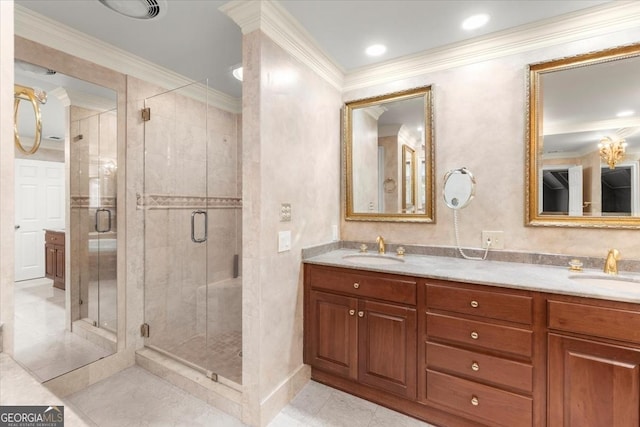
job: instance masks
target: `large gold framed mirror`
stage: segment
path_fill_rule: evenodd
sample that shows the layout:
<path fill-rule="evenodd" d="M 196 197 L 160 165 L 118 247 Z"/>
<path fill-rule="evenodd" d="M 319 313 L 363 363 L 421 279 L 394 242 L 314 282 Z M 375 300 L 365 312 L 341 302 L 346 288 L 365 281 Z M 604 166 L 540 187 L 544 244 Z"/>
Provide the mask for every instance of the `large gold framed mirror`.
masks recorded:
<path fill-rule="evenodd" d="M 344 110 L 344 130 L 345 220 L 404 222 L 434 222 L 433 172 L 434 166 L 432 99 L 431 87 L 427 86 L 346 103 Z"/>
<path fill-rule="evenodd" d="M 640 44 L 636 44 L 530 65 L 528 78 L 529 90 L 527 166 L 526 221 L 528 225 L 539 226 L 593 227 L 602 228 L 640 228 Z"/>

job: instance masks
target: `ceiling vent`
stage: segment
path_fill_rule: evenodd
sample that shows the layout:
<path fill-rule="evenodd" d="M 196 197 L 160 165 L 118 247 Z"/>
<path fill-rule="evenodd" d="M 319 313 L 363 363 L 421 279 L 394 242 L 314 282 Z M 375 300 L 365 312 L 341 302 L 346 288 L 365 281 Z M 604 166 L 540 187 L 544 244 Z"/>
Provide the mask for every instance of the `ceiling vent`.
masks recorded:
<path fill-rule="evenodd" d="M 148 20 L 160 17 L 166 12 L 167 6 L 166 0 L 97 0 L 101 3 L 111 9 L 123 15 L 131 18 Z"/>

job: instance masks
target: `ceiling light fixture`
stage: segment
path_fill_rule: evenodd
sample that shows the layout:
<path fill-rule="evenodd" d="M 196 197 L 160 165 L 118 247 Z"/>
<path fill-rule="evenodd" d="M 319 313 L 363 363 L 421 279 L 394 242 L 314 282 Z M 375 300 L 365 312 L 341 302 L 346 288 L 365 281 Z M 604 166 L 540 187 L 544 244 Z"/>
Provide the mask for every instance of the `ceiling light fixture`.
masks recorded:
<path fill-rule="evenodd" d="M 379 44 L 375 44 L 368 47 L 367 47 L 365 51 L 368 56 L 379 56 L 385 53 L 387 49 L 385 45 Z"/>
<path fill-rule="evenodd" d="M 464 20 L 462 24 L 462 28 L 468 31 L 476 29 L 481 27 L 487 24 L 490 18 L 488 14 L 479 14 L 468 17 Z"/>
<path fill-rule="evenodd" d="M 624 117 L 629 117 L 634 115 L 636 113 L 632 110 L 624 110 L 617 113 L 616 116 L 621 118 Z"/>
<path fill-rule="evenodd" d="M 624 158 L 627 145 L 624 139 L 614 141 L 610 137 L 606 137 L 602 139 L 598 145 L 600 157 L 604 161 L 609 165 L 609 169 L 615 169 L 615 165 Z"/>
<path fill-rule="evenodd" d="M 143 19 L 145 20 L 157 18 L 165 14 L 167 8 L 167 4 L 166 0 L 97 0 L 102 4 L 115 11 L 125 16 L 136 19 Z"/>
<path fill-rule="evenodd" d="M 237 66 L 232 69 L 232 73 L 233 77 L 242 82 L 243 80 L 243 67 L 241 66 Z"/>

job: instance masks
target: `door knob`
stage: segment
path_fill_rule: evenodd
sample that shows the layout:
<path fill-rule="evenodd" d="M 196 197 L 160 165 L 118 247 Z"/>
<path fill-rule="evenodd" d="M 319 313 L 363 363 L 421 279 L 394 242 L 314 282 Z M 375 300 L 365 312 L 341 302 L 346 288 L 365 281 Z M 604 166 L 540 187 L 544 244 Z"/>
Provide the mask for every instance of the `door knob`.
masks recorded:
<path fill-rule="evenodd" d="M 18 225 L 15 225 L 14 228 L 16 230 L 20 228 L 22 226 Z"/>

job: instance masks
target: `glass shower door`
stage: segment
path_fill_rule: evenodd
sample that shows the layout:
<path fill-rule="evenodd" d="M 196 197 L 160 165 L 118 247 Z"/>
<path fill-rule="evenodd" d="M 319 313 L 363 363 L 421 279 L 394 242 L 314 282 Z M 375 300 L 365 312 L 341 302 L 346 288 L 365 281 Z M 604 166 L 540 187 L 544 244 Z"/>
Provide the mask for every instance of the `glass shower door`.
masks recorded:
<path fill-rule="evenodd" d="M 190 96 L 202 86 L 195 84 L 147 98 L 144 103 L 150 118 L 144 124 L 144 194 L 139 203 L 144 210 L 145 272 L 145 322 L 148 326 L 146 345 L 177 359 L 195 368 L 205 369 L 202 358 L 206 355 L 207 299 L 207 241 L 208 237 L 207 186 L 207 105 Z M 206 96 L 206 90 L 200 89 L 201 93 Z"/>

